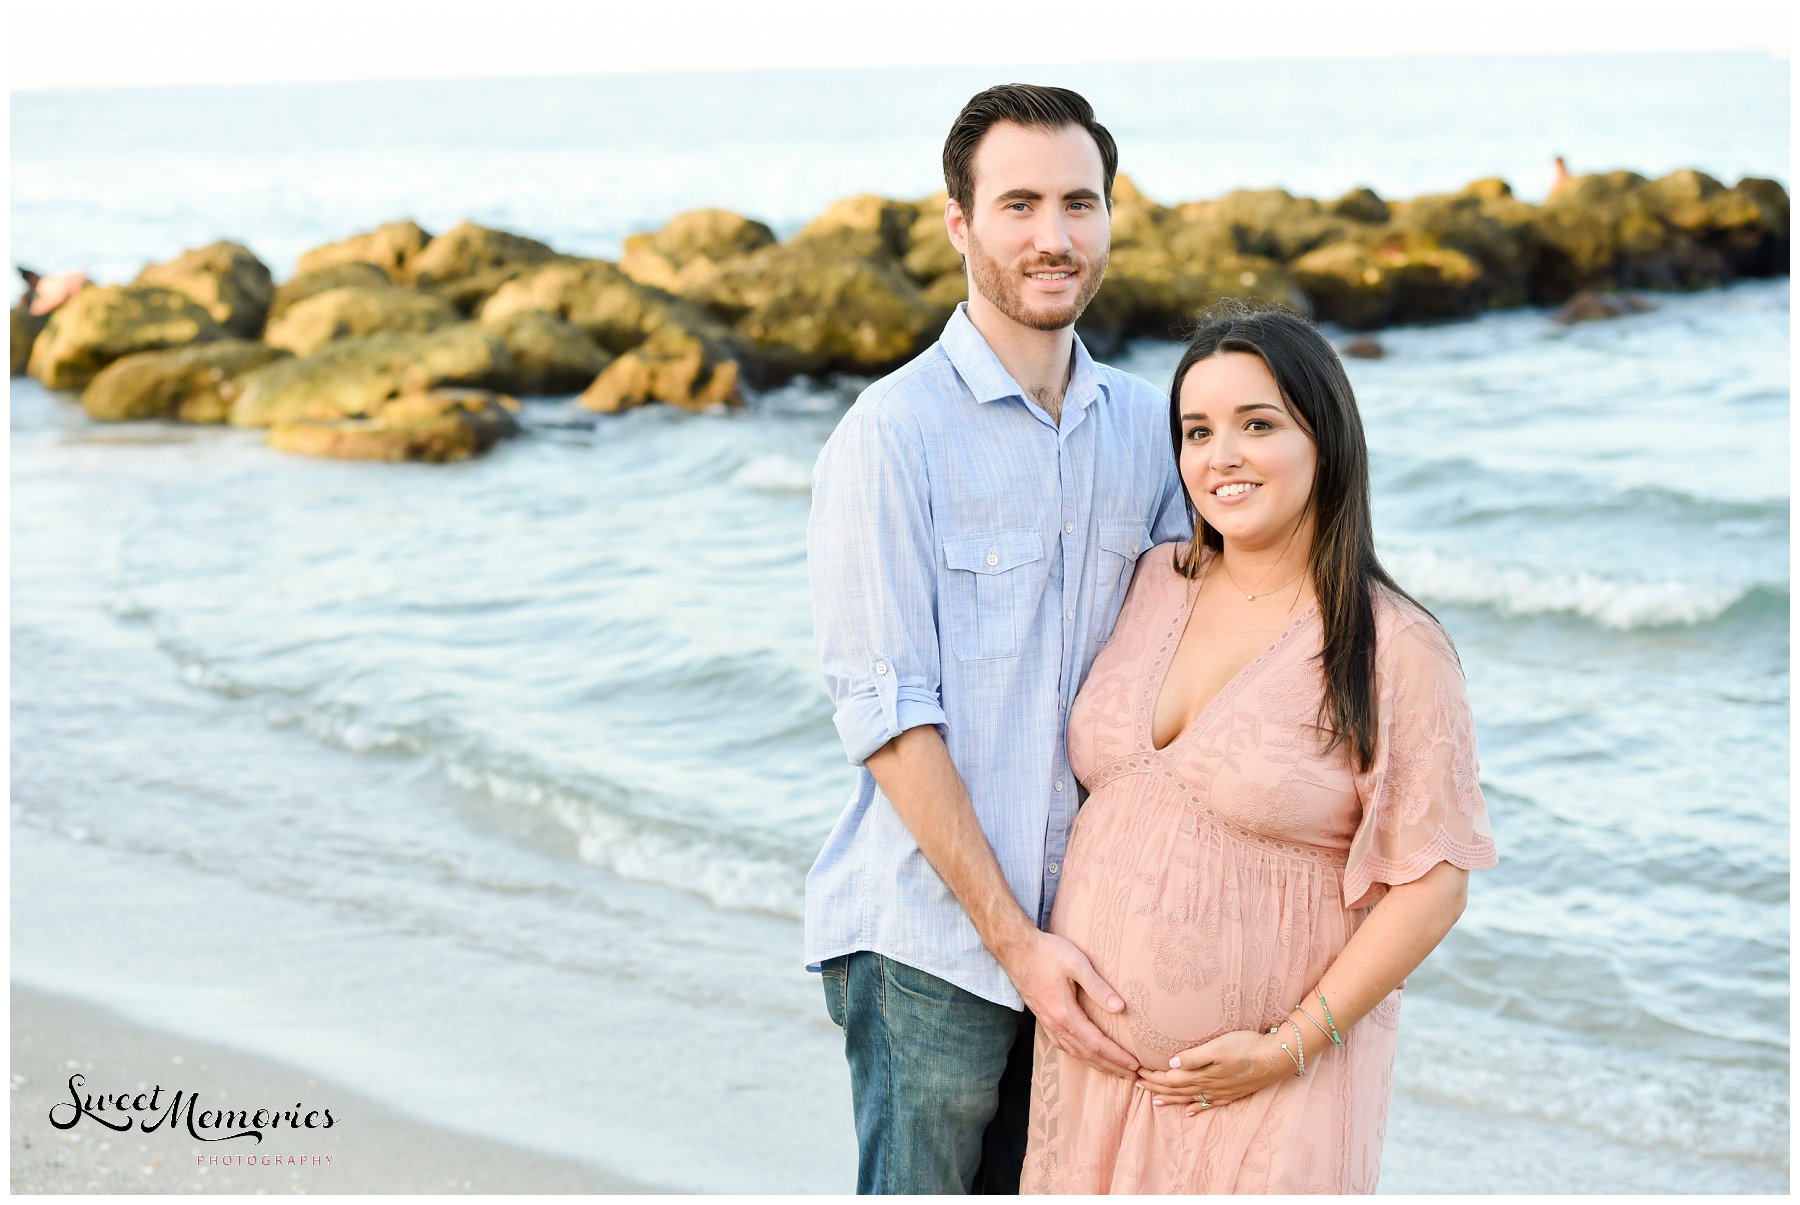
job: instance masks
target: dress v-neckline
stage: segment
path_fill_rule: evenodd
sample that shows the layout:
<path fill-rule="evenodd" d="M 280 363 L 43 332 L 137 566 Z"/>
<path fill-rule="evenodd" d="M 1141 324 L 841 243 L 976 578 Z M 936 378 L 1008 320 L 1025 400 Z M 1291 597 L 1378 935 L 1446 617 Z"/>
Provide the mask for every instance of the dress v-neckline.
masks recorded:
<path fill-rule="evenodd" d="M 1155 683 L 1144 725 L 1143 739 L 1151 752 L 1159 755 L 1167 753 L 1194 732 L 1199 731 L 1221 701 L 1232 695 L 1317 612 L 1317 602 L 1313 602 L 1219 688 L 1200 710 L 1163 745 L 1158 747 L 1155 741 L 1155 720 L 1172 671 L 1173 662 L 1191 625 L 1200 589 L 1219 555 L 1210 550 L 1198 575 L 1190 581 L 1172 638 L 1160 654 L 1162 661 L 1150 678 Z"/>

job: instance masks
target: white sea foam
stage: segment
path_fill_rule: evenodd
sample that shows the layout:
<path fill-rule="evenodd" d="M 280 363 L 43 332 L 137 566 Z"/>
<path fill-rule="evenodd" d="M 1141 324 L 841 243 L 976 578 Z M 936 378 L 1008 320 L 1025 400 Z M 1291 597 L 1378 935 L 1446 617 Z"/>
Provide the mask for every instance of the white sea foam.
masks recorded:
<path fill-rule="evenodd" d="M 1384 556 L 1390 571 L 1406 589 L 1428 604 L 1452 604 L 1487 607 L 1508 615 L 1573 614 L 1616 630 L 1679 625 L 1696 625 L 1716 619 L 1749 594 L 1751 588 L 1730 583 L 1671 580 L 1630 581 L 1604 577 L 1584 571 L 1546 574 L 1522 567 L 1439 555 L 1423 549 Z"/>
<path fill-rule="evenodd" d="M 445 776 L 456 786 L 482 791 L 502 803 L 545 813 L 575 837 L 577 854 L 583 861 L 628 879 L 673 887 L 693 893 L 716 906 L 730 910 L 752 909 L 797 920 L 803 915 L 802 867 L 772 849 L 760 849 L 742 833 L 713 835 L 680 823 L 661 823 L 606 809 L 544 781 L 536 782 L 477 768 L 459 760 L 444 763 Z"/>
<path fill-rule="evenodd" d="M 716 906 L 729 910 L 752 909 L 794 919 L 804 916 L 803 876 L 786 860 L 737 849 L 731 840 L 708 842 L 674 831 L 655 831 L 625 816 L 600 812 L 561 795 L 552 800 L 551 811 L 561 822 L 576 832 L 578 854 L 584 861 L 628 879 L 672 886 L 695 893 Z"/>
<path fill-rule="evenodd" d="M 811 486 L 811 468 L 792 457 L 776 454 L 755 457 L 742 466 L 732 479 L 733 484 L 769 493 L 809 493 Z"/>

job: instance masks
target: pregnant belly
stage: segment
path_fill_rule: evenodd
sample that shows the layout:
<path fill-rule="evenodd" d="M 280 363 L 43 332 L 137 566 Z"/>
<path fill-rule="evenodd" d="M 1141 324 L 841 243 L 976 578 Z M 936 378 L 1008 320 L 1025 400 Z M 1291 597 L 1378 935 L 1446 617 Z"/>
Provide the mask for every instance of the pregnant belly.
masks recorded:
<path fill-rule="evenodd" d="M 1082 992 L 1082 1004 L 1098 1026 L 1146 1066 L 1166 1066 L 1170 1056 L 1230 1031 L 1267 1028 L 1281 1020 L 1336 956 L 1348 935 L 1347 916 L 1328 894 L 1335 884 L 1310 867 L 1293 866 L 1230 843 L 1235 839 L 1183 814 L 1181 807 L 1152 799 L 1102 801 L 1098 794 L 1084 807 L 1049 927 L 1081 949 L 1127 1006 L 1115 1015 Z"/>

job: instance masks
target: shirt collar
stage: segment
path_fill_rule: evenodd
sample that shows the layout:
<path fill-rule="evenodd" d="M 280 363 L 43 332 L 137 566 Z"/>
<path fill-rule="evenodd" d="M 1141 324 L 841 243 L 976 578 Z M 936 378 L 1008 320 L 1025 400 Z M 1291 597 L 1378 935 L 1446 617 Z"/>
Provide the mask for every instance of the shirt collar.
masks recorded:
<path fill-rule="evenodd" d="M 978 404 L 1015 397 L 1024 400 L 1024 392 L 1000 361 L 966 314 L 967 301 L 958 304 L 947 324 L 940 340 L 947 356 Z M 1064 408 L 1084 408 L 1094 401 L 1111 396 L 1109 390 L 1078 334 L 1073 339 L 1072 370 L 1065 396 Z"/>

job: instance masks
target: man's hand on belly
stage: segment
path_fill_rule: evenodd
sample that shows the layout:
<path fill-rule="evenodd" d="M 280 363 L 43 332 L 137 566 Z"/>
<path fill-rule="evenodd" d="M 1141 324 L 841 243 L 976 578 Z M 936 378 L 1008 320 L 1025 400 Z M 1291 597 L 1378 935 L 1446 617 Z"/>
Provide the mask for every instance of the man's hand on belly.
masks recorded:
<path fill-rule="evenodd" d="M 1135 1057 L 1104 1034 L 1089 1017 L 1077 999 L 1077 986 L 1113 1014 L 1124 1010 L 1124 1001 L 1099 975 L 1085 955 L 1064 937 L 1029 929 L 995 952 L 1007 973 L 1050 1040 L 1063 1053 L 1120 1078 L 1133 1079 L 1140 1067 Z"/>

